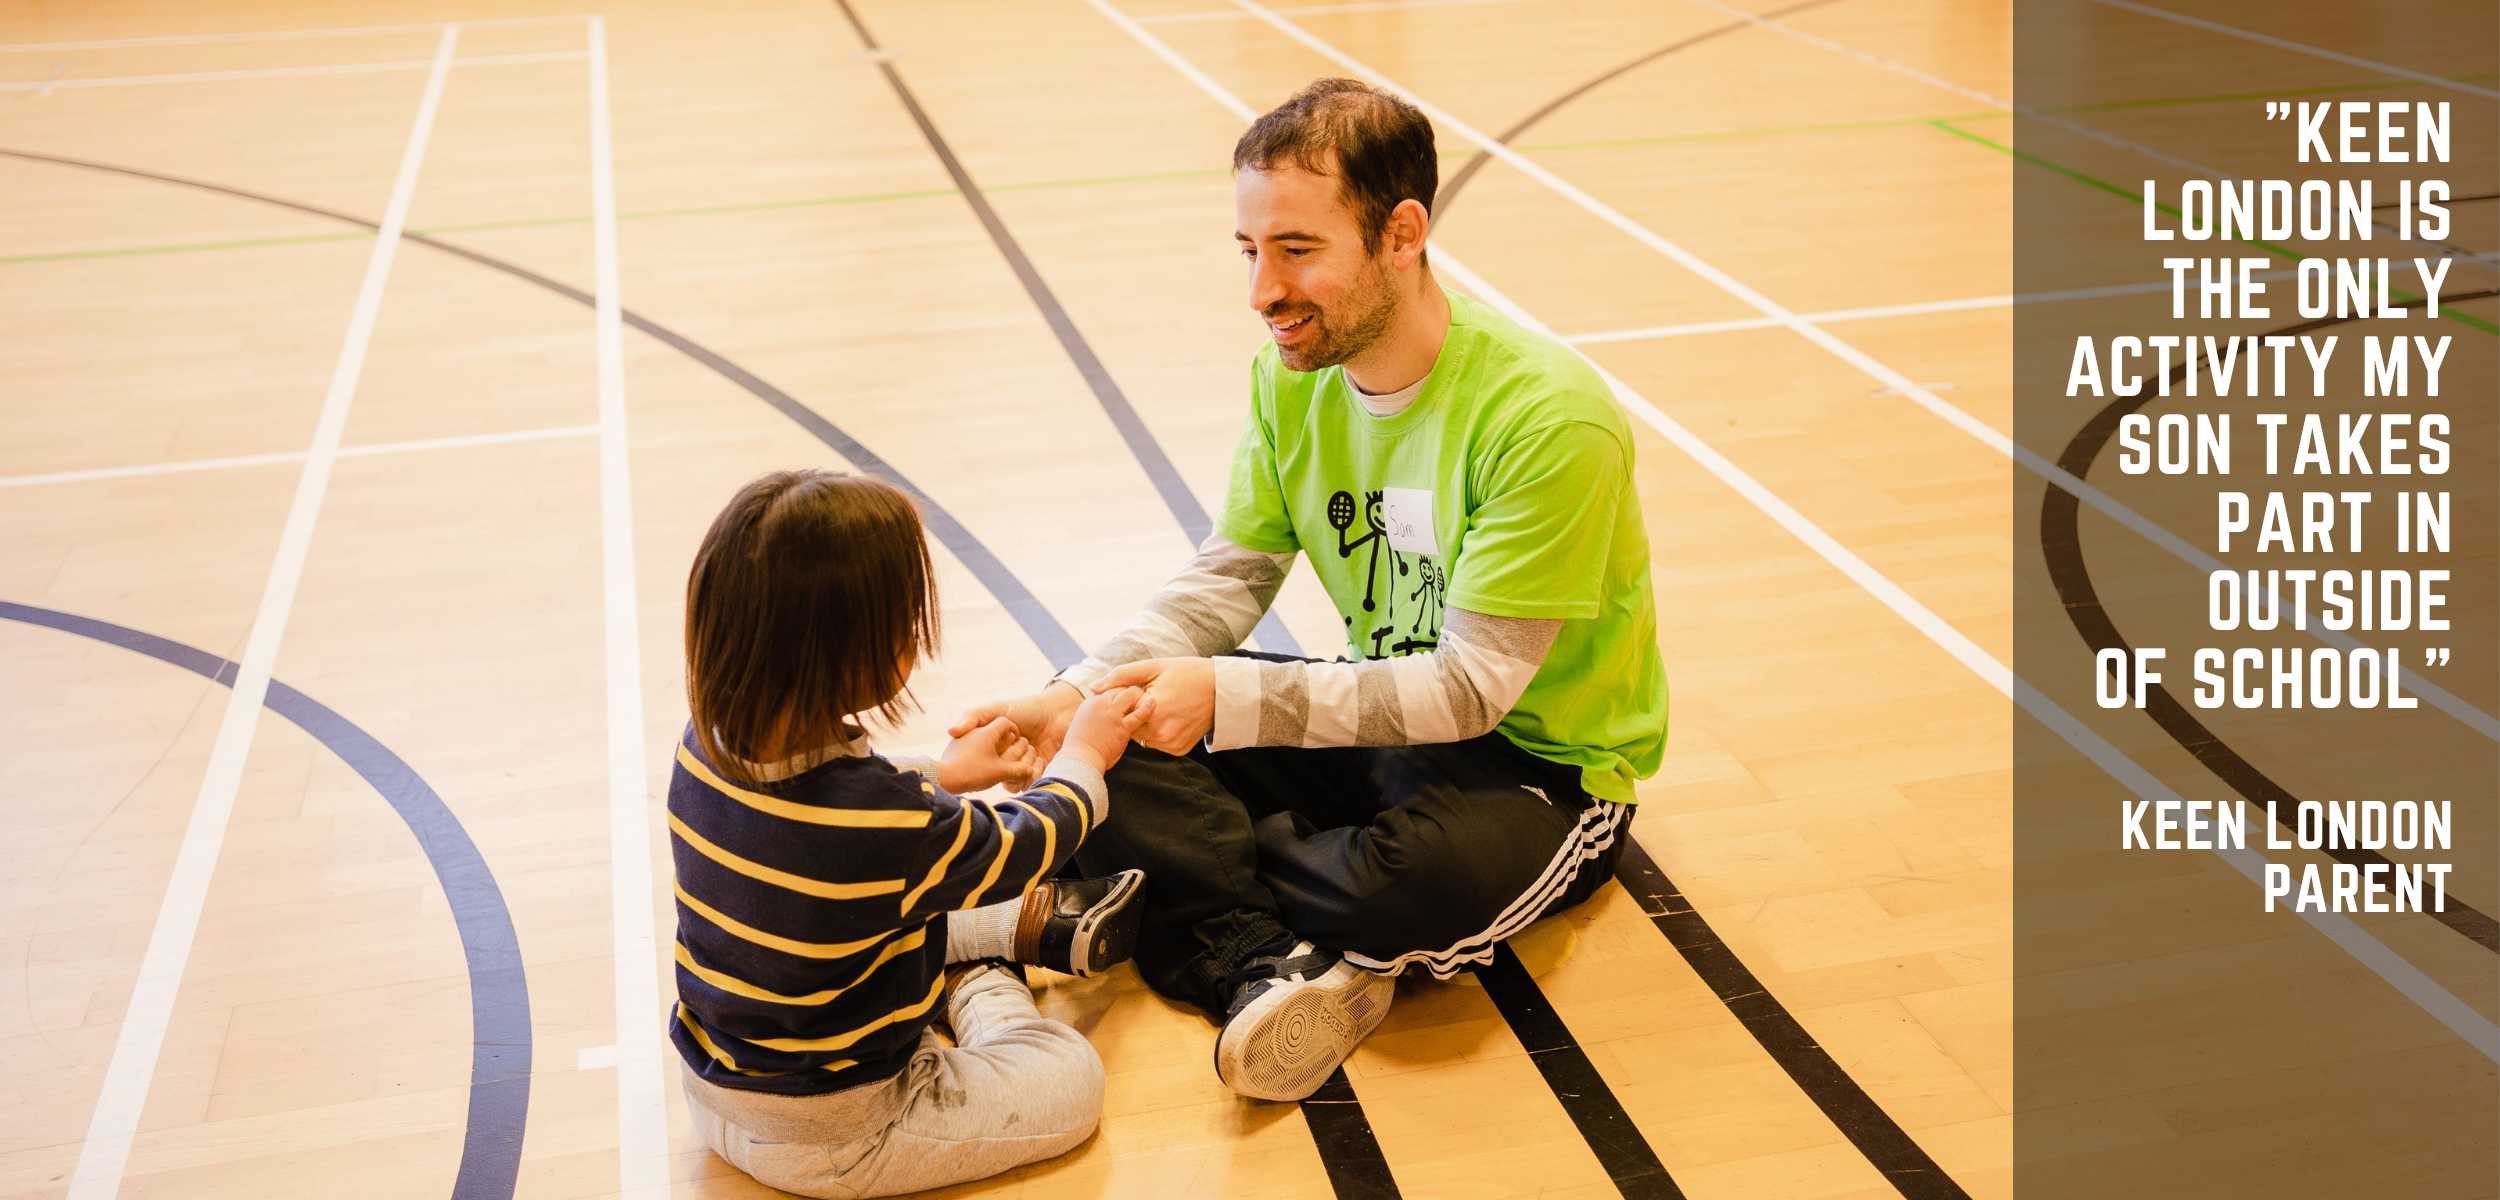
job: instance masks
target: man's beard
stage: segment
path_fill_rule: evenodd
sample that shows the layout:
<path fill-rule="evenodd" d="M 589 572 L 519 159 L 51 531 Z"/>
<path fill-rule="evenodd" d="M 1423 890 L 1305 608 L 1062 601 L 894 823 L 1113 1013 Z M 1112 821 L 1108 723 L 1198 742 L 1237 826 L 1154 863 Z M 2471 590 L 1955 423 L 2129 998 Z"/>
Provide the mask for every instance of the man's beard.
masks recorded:
<path fill-rule="evenodd" d="M 1280 362 L 1291 371 L 1307 372 L 1341 364 L 1374 346 L 1386 333 L 1399 313 L 1399 299 L 1388 269 L 1375 259 L 1368 262 L 1357 290 L 1346 302 L 1351 314 L 1314 310 L 1315 334 L 1306 345 L 1291 347 L 1279 344 Z"/>

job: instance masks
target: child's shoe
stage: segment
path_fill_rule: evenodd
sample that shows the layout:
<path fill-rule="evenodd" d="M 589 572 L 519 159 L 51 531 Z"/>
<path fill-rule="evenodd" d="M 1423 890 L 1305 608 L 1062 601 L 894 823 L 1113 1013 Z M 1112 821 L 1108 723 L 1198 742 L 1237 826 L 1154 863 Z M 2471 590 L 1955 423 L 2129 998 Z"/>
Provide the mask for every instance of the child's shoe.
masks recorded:
<path fill-rule="evenodd" d="M 1143 871 L 1132 869 L 1099 879 L 1045 881 L 1027 894 L 1014 935 L 1014 960 L 1078 976 L 1090 976 L 1129 960 L 1134 952 L 1144 910 L 1138 903 L 1145 877 Z"/>

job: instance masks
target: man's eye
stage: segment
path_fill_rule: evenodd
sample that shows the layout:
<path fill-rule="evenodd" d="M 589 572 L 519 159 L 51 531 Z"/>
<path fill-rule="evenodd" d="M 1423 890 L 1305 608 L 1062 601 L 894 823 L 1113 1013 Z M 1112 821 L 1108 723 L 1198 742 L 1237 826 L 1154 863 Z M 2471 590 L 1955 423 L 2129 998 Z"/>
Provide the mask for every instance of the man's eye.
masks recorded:
<path fill-rule="evenodd" d="M 1256 255 L 1255 248 L 1248 246 L 1242 246 L 1239 250 L 1240 255 L 1246 259 L 1250 259 L 1255 260 Z"/>
<path fill-rule="evenodd" d="M 1299 258 L 1311 253 L 1310 249 L 1306 248 L 1287 248 L 1286 253 L 1292 257 Z"/>

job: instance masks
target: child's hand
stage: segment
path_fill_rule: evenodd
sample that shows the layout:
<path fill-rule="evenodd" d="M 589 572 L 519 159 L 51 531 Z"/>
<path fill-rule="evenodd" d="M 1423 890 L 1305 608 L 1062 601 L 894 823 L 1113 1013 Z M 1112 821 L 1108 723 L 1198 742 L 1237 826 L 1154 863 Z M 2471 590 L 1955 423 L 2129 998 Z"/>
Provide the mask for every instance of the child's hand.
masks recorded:
<path fill-rule="evenodd" d="M 1154 714 L 1155 702 L 1143 689 L 1131 687 L 1102 692 L 1088 699 L 1078 707 L 1062 747 L 1062 753 L 1075 752 L 1106 771 L 1122 757 L 1133 734 Z"/>
<path fill-rule="evenodd" d="M 1003 782 L 1020 789 L 1029 784 L 1042 766 L 1034 747 L 1020 735 L 1014 722 L 1000 716 L 950 741 L 937 762 L 938 785 L 959 794 L 978 791 Z"/>

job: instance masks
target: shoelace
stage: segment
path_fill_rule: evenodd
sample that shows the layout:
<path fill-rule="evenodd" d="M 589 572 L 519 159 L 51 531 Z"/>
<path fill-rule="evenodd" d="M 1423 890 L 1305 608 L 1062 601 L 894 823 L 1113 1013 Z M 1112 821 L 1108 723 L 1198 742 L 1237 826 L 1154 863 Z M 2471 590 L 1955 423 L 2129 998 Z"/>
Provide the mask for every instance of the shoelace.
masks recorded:
<path fill-rule="evenodd" d="M 1254 957 L 1246 961 L 1227 977 L 1227 987 L 1234 997 L 1227 1013 L 1237 1012 L 1276 983 L 1311 979 L 1334 966 L 1337 955 L 1314 948 L 1297 956 L 1293 951 L 1307 943 L 1298 942 L 1281 953 Z"/>

